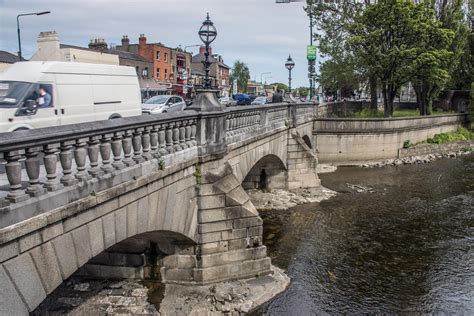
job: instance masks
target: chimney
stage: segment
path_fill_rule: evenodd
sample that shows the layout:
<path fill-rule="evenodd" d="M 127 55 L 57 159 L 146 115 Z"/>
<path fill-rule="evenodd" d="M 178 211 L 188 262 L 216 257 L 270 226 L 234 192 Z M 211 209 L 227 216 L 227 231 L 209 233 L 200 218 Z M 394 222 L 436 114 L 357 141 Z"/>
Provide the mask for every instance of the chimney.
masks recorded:
<path fill-rule="evenodd" d="M 60 43 L 58 33 L 55 31 L 48 31 L 46 32 L 40 32 L 37 39 L 38 50 L 32 58 L 31 60 L 44 61 L 53 60 L 57 61 L 62 60 L 62 57 L 60 49 Z"/>
<path fill-rule="evenodd" d="M 102 39 L 96 38 L 97 39 L 92 39 L 89 44 L 89 48 L 96 51 L 103 52 L 107 50 L 108 46 L 105 40 L 106 39 Z"/>
<path fill-rule="evenodd" d="M 123 37 L 121 41 L 122 45 L 122 50 L 127 51 L 129 51 L 129 45 L 130 41 L 127 35 L 123 35 Z"/>
<path fill-rule="evenodd" d="M 200 45 L 200 48 L 199 53 L 201 54 L 205 54 L 206 52 L 206 47 L 202 45 L 201 47 Z M 212 56 L 212 47 L 209 47 L 209 55 Z"/>
<path fill-rule="evenodd" d="M 142 47 L 146 45 L 147 43 L 147 39 L 144 34 L 140 34 L 139 41 L 139 46 L 143 46 Z"/>

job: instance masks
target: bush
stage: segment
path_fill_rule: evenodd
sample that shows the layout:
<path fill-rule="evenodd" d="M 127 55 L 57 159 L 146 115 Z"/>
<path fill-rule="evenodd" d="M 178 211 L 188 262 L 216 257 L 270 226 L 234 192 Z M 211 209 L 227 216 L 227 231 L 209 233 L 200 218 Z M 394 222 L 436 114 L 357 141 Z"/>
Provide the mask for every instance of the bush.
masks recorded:
<path fill-rule="evenodd" d="M 460 128 L 455 132 L 444 133 L 436 134 L 432 137 L 434 138 L 428 138 L 427 142 L 429 143 L 438 144 L 450 143 L 451 142 L 459 141 L 474 140 L 474 133 L 464 128 Z"/>
<path fill-rule="evenodd" d="M 413 145 L 410 140 L 406 140 L 405 142 L 404 140 L 403 147 L 404 148 L 406 149 L 412 147 Z"/>

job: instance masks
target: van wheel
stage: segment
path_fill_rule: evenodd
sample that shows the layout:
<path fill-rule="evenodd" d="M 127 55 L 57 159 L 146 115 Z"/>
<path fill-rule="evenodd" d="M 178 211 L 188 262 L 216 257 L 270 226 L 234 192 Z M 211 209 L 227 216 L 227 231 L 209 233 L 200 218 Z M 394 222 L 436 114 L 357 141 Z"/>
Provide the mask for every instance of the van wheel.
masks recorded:
<path fill-rule="evenodd" d="M 111 119 L 116 119 L 121 118 L 121 115 L 119 114 L 113 114 L 108 118 Z"/>

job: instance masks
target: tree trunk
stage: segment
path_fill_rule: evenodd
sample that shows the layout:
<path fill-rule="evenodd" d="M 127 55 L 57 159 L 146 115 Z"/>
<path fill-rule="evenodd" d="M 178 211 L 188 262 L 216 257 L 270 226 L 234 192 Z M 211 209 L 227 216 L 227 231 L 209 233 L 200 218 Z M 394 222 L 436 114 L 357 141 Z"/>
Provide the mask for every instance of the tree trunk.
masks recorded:
<path fill-rule="evenodd" d="M 390 117 L 390 113 L 388 101 L 387 89 L 385 84 L 383 84 L 382 92 L 384 101 L 384 117 Z"/>
<path fill-rule="evenodd" d="M 373 112 L 377 111 L 377 79 L 375 76 L 371 76 L 369 79 L 370 91 L 371 97 L 370 106 L 370 110 L 375 111 Z"/>

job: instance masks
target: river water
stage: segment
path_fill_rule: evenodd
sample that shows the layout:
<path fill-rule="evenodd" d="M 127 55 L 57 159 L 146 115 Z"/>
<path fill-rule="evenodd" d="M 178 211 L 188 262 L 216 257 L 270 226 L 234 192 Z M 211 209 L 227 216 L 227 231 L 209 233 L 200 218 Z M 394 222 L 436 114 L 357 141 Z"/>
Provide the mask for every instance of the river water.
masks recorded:
<path fill-rule="evenodd" d="M 292 281 L 287 291 L 268 305 L 263 312 L 268 315 L 358 314 L 430 313 L 474 315 L 474 154 L 455 159 L 442 159 L 430 164 L 368 169 L 353 167 L 341 168 L 334 173 L 321 175 L 322 185 L 340 193 L 336 196 L 319 204 L 306 205 L 286 211 L 270 211 L 260 213 L 264 219 L 264 241 L 274 264 L 286 270 Z"/>

